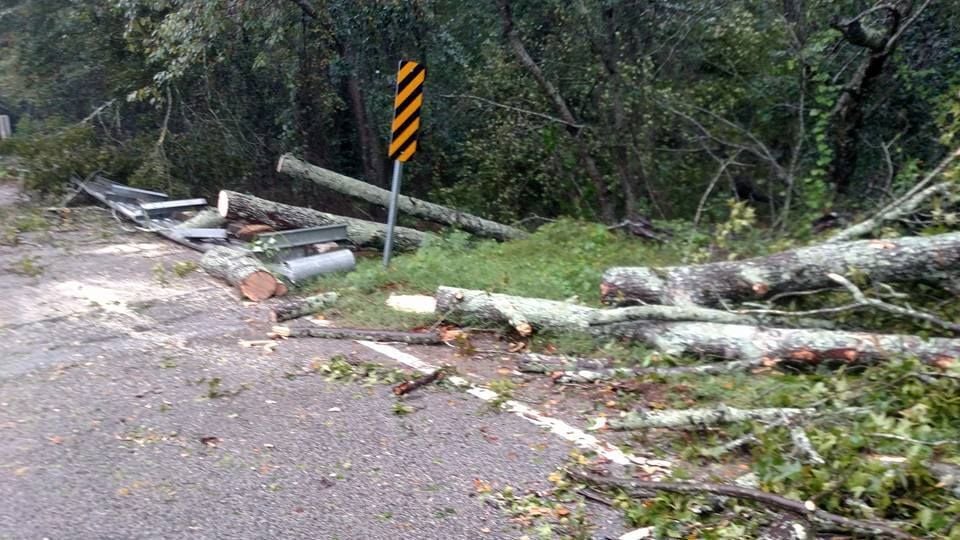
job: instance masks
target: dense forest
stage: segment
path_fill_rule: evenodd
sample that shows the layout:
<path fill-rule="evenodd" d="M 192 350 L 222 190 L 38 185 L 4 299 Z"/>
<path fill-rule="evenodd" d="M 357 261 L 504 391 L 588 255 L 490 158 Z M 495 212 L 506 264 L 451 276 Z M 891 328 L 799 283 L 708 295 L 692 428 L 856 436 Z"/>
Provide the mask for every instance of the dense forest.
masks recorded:
<path fill-rule="evenodd" d="M 800 233 L 825 212 L 868 209 L 907 189 L 945 154 L 960 124 L 960 12 L 952 2 L 903 0 L 887 3 L 803 0 L 510 2 L 468 3 L 441 0 L 356 2 L 282 1 L 3 0 L 0 10 L 0 105 L 15 117 L 19 153 L 31 161 L 30 186 L 53 191 L 73 172 L 82 175 L 98 169 L 132 184 L 201 196 L 225 187 L 303 203 L 336 204 L 337 198 L 276 175 L 277 156 L 289 151 L 321 166 L 382 186 L 389 182 L 386 150 L 396 64 L 406 57 L 428 65 L 421 150 L 406 174 L 407 192 L 505 221 L 564 215 L 611 223 L 628 216 L 698 221 L 726 217 L 730 197 L 751 203 L 764 223 Z"/>

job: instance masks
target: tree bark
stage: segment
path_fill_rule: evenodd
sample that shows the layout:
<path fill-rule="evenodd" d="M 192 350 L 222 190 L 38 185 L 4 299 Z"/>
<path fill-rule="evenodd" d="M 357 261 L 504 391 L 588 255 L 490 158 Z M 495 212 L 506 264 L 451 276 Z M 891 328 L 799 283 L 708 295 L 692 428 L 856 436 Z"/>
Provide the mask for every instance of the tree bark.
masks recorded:
<path fill-rule="evenodd" d="M 864 118 L 864 105 L 868 93 L 875 86 L 906 28 L 913 19 L 907 19 L 911 12 L 912 0 L 899 0 L 888 7 L 888 20 L 882 30 L 864 27 L 860 20 L 844 23 L 834 23 L 834 28 L 840 30 L 849 43 L 867 49 L 868 53 L 844 87 L 831 113 L 831 131 L 834 154 L 829 173 L 838 193 L 847 193 L 859 157 L 858 146 Z"/>
<path fill-rule="evenodd" d="M 632 430 L 658 428 L 691 429 L 695 430 L 710 426 L 748 421 L 768 421 L 777 420 L 783 417 L 792 418 L 815 415 L 818 410 L 811 408 L 803 409 L 789 408 L 740 409 L 721 405 L 715 408 L 635 411 L 618 418 L 605 419 L 602 424 L 611 430 Z"/>
<path fill-rule="evenodd" d="M 733 312 L 695 306 L 642 305 L 615 309 L 599 310 L 592 315 L 589 323 L 592 327 L 623 322 L 648 320 L 665 321 L 698 321 L 730 324 L 767 325 L 828 329 L 836 327 L 831 321 L 802 318 L 793 318 L 766 316 L 759 314 L 740 314 Z"/>
<path fill-rule="evenodd" d="M 260 261 L 246 253 L 226 247 L 216 247 L 207 251 L 200 261 L 200 265 L 208 274 L 225 280 L 232 285 L 239 288 L 243 295 L 249 299 L 258 302 L 267 299 L 277 294 L 279 283 Z"/>
<path fill-rule="evenodd" d="M 936 278 L 935 273 L 948 274 L 960 261 L 960 232 L 933 236 L 823 244 L 800 248 L 765 257 L 736 261 L 660 268 L 642 267 L 615 267 L 605 271 L 601 286 L 601 293 L 605 301 L 616 303 L 638 302 L 682 306 L 697 305 L 716 306 L 723 300 L 761 300 L 780 293 L 836 286 L 827 274 L 847 275 L 854 269 L 875 281 L 890 282 L 908 282 Z"/>
<path fill-rule="evenodd" d="M 956 364 L 960 358 L 960 339 L 936 338 L 925 339 L 917 336 L 828 330 L 771 328 L 739 324 L 726 324 L 706 322 L 636 321 L 591 327 L 590 322 L 599 310 L 593 308 L 557 301 L 509 296 L 440 286 L 436 294 L 438 315 L 465 323 L 509 324 L 509 319 L 497 307 L 498 302 L 506 301 L 537 330 L 547 329 L 580 332 L 602 337 L 621 337 L 643 342 L 669 355 L 691 354 L 735 360 L 762 361 L 771 367 L 781 363 L 789 365 L 850 364 L 879 361 L 900 357 L 915 357 L 925 362 L 944 369 Z"/>
<path fill-rule="evenodd" d="M 382 248 L 386 237 L 386 226 L 378 223 L 326 213 L 311 209 L 278 203 L 231 191 L 223 190 L 220 194 L 218 206 L 221 215 L 229 220 L 240 219 L 270 226 L 277 230 L 293 229 L 335 224 L 346 224 L 348 241 L 357 247 L 370 248 Z M 413 229 L 397 226 L 394 231 L 394 249 L 402 251 L 416 250 L 432 236 Z"/>
<path fill-rule="evenodd" d="M 402 195 L 398 199 L 398 211 L 431 221 L 456 227 L 480 236 L 491 237 L 500 240 L 507 240 L 526 237 L 527 233 L 519 229 L 498 223 L 436 204 Z M 373 185 L 309 164 L 289 154 L 280 157 L 277 168 L 278 172 L 311 181 L 326 188 L 384 207 L 389 207 L 390 192 Z"/>
<path fill-rule="evenodd" d="M 290 328 L 282 326 L 276 326 L 271 333 L 280 337 L 297 338 L 315 338 L 349 340 L 362 340 L 380 342 L 400 342 L 409 344 L 430 345 L 436 345 L 444 343 L 436 333 L 402 332 L 344 328 L 310 328 Z"/>
<path fill-rule="evenodd" d="M 717 362 L 686 366 L 660 367 L 615 367 L 613 359 L 600 359 L 545 355 L 533 353 L 526 353 L 517 361 L 517 368 L 520 372 L 553 374 L 557 383 L 586 383 L 651 375 L 661 377 L 684 375 L 710 375 L 745 371 L 764 366 L 763 360 L 752 360 Z"/>
<path fill-rule="evenodd" d="M 316 312 L 326 308 L 334 304 L 338 298 L 338 294 L 333 292 L 328 292 L 317 295 L 304 298 L 294 299 L 277 305 L 273 307 L 271 315 L 272 322 L 280 322 L 305 316 Z"/>

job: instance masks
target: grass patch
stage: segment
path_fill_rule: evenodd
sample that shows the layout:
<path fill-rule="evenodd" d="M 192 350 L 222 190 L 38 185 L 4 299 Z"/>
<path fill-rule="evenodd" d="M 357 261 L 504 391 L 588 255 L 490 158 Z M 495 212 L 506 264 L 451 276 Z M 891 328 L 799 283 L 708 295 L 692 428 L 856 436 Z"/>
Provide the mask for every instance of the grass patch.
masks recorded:
<path fill-rule="evenodd" d="M 309 285 L 306 289 L 341 292 L 341 299 L 336 310 L 352 323 L 381 327 L 423 324 L 432 318 L 393 313 L 382 304 L 390 294 L 433 294 L 440 285 L 484 290 L 500 293 L 559 300 L 574 300 L 587 305 L 599 305 L 599 284 L 604 269 L 620 265 L 657 265 L 674 263 L 682 259 L 679 250 L 671 245 L 654 244 L 608 230 L 602 225 L 563 220 L 543 227 L 526 239 L 503 243 L 492 241 L 473 241 L 465 233 L 453 232 L 414 253 L 397 256 L 389 269 L 383 269 L 379 259 L 361 259 L 353 273 L 320 278 Z"/>

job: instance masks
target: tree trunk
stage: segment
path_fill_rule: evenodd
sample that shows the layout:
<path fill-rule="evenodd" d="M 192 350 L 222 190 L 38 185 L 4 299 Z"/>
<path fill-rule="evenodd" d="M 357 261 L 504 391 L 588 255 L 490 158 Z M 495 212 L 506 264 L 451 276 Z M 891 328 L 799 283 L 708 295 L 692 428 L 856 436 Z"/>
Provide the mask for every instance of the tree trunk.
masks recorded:
<path fill-rule="evenodd" d="M 206 252 L 200 261 L 200 265 L 208 274 L 225 280 L 232 285 L 239 288 L 246 298 L 258 302 L 269 298 L 277 293 L 279 282 L 266 268 L 262 263 L 247 253 L 225 247 L 216 247 Z"/>
<path fill-rule="evenodd" d="M 295 299 L 288 301 L 273 307 L 271 318 L 273 322 L 280 322 L 305 316 L 316 312 L 326 308 L 334 304 L 338 298 L 338 294 L 333 292 L 329 292 L 313 296 Z"/>
<path fill-rule="evenodd" d="M 360 144 L 360 150 L 365 179 L 373 185 L 383 185 L 387 181 L 384 167 L 386 155 L 382 150 L 377 137 L 371 128 L 362 86 L 357 71 L 357 58 L 349 44 L 343 43 L 341 53 L 349 65 L 349 72 L 346 77 L 347 94 L 349 98 L 351 110 L 354 116 Z"/>
<path fill-rule="evenodd" d="M 770 328 L 750 325 L 700 322 L 643 321 L 591 326 L 590 322 L 600 310 L 564 302 L 495 294 L 479 291 L 445 287 L 440 287 L 436 294 L 438 315 L 465 323 L 510 324 L 510 318 L 500 311 L 498 304 L 506 302 L 538 331 L 544 329 L 581 332 L 600 337 L 621 337 L 643 342 L 669 355 L 692 354 L 736 360 L 763 360 L 766 365 L 818 365 L 822 363 L 853 363 L 880 361 L 900 357 L 914 357 L 943 369 L 956 364 L 960 356 L 960 339 L 934 338 L 926 339 L 915 336 L 826 330 Z"/>
<path fill-rule="evenodd" d="M 822 244 L 747 260 L 661 268 L 643 267 L 620 267 L 608 269 L 604 274 L 601 286 L 601 295 L 608 302 L 637 302 L 682 306 L 693 305 L 718 305 L 721 300 L 760 300 L 783 292 L 800 291 L 836 286 L 826 274 L 848 275 L 853 269 L 875 281 L 890 282 L 910 282 L 934 278 L 955 269 L 960 260 L 960 232 L 932 236 Z"/>
<path fill-rule="evenodd" d="M 594 159 L 590 154 L 585 141 L 576 140 L 580 129 L 576 127 L 579 123 L 570 110 L 566 102 L 558 90 L 546 77 L 538 65 L 529 54 L 515 29 L 509 0 L 499 0 L 500 13 L 503 32 L 510 46 L 520 63 L 534 79 L 543 92 L 551 102 L 560 118 L 568 125 L 568 134 L 574 139 L 573 144 L 579 160 L 597 191 L 602 221 L 609 223 L 614 222 L 614 207 L 609 194 L 609 190 L 605 180 L 600 172 Z"/>
<path fill-rule="evenodd" d="M 864 27 L 859 20 L 833 26 L 843 33 L 845 39 L 852 44 L 866 48 L 868 53 L 844 87 L 831 113 L 831 126 L 832 144 L 834 153 L 830 168 L 830 177 L 838 193 L 847 193 L 859 156 L 858 147 L 864 119 L 864 106 L 868 94 L 882 74 L 887 63 L 892 56 L 901 35 L 900 25 L 910 13 L 911 0 L 900 0 L 891 6 L 889 21 L 882 31 Z"/>
<path fill-rule="evenodd" d="M 239 219 L 271 226 L 277 230 L 293 229 L 335 224 L 347 224 L 347 240 L 357 247 L 372 248 L 382 248 L 386 237 L 386 226 L 378 223 L 326 213 L 311 209 L 278 203 L 231 191 L 224 190 L 220 192 L 218 206 L 221 216 L 230 220 Z M 402 251 L 416 250 L 432 236 L 413 229 L 402 227 L 396 227 L 394 233 L 394 249 Z"/>
<path fill-rule="evenodd" d="M 453 226 L 480 236 L 492 237 L 501 240 L 506 240 L 526 237 L 527 233 L 519 229 L 488 220 L 436 204 L 402 195 L 398 198 L 398 211 L 431 221 Z M 326 188 L 384 207 L 389 207 L 390 192 L 370 184 L 310 164 L 300 160 L 290 154 L 286 154 L 280 158 L 277 168 L 278 172 L 309 180 Z"/>

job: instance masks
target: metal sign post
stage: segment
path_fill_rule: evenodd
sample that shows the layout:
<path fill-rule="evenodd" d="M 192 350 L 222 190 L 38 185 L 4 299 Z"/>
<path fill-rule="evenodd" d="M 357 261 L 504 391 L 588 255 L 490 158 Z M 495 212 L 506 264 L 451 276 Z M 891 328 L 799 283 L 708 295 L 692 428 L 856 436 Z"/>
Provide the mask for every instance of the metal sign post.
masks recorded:
<path fill-rule="evenodd" d="M 397 202 L 400 190 L 403 163 L 411 159 L 417 149 L 417 143 L 420 124 L 420 111 L 423 100 L 423 85 L 425 77 L 425 67 L 413 61 L 401 60 L 399 64 L 395 100 L 394 118 L 392 124 L 392 135 L 389 150 L 389 158 L 394 161 L 392 184 L 383 262 L 384 268 L 388 267 L 392 252 L 394 232 L 397 212 Z"/>
<path fill-rule="evenodd" d="M 0 115 L 0 141 L 12 137 L 12 131 L 10 117 L 7 115 Z"/>

